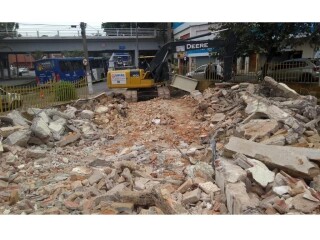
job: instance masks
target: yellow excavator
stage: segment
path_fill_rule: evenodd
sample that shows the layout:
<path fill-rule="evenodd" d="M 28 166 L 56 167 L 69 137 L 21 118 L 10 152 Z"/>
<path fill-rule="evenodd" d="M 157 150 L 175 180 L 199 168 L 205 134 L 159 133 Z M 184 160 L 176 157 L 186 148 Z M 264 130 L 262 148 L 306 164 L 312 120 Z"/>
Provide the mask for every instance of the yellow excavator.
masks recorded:
<path fill-rule="evenodd" d="M 124 94 L 127 101 L 138 102 L 138 93 L 142 92 L 145 94 L 153 92 L 160 98 L 168 99 L 170 98 L 169 83 L 169 70 L 167 58 L 171 54 L 177 52 L 183 52 L 192 50 L 207 49 L 213 49 L 224 48 L 224 72 L 225 80 L 231 79 L 232 67 L 232 59 L 234 51 L 235 39 L 231 33 L 227 41 L 217 39 L 209 40 L 191 41 L 194 39 L 210 35 L 213 33 L 209 33 L 174 42 L 167 42 L 157 53 L 146 69 L 126 69 L 122 70 L 108 71 L 107 76 L 107 86 L 109 89 L 124 88 L 128 89 Z"/>

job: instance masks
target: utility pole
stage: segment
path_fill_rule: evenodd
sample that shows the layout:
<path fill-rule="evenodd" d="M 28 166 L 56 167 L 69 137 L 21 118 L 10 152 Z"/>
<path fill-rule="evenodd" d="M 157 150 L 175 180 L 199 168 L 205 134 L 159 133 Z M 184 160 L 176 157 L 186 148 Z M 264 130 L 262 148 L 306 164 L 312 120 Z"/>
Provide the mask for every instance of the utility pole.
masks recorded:
<path fill-rule="evenodd" d="M 80 24 L 82 38 L 83 42 L 83 46 L 85 58 L 86 60 L 83 61 L 83 63 L 86 67 L 86 73 L 88 84 L 88 86 L 89 94 L 93 94 L 92 81 L 90 67 L 88 52 L 88 50 L 86 38 L 86 34 L 85 30 L 86 26 L 86 23 L 82 22 Z"/>
<path fill-rule="evenodd" d="M 139 68 L 139 54 L 138 39 L 138 25 L 136 21 L 136 43 L 135 58 L 135 62 L 136 68 Z"/>

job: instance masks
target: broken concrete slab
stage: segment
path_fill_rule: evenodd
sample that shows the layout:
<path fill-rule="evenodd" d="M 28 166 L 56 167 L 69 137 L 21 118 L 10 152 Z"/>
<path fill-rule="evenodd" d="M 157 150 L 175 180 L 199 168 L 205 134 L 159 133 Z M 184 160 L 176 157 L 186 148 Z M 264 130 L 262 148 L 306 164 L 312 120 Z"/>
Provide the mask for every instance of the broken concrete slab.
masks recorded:
<path fill-rule="evenodd" d="M 183 194 L 184 193 L 193 185 L 193 182 L 191 178 L 188 178 L 177 190 L 177 192 L 179 192 Z"/>
<path fill-rule="evenodd" d="M 269 136 L 277 131 L 281 126 L 281 125 L 277 120 L 271 119 L 254 119 L 245 124 L 239 126 L 236 131 L 247 139 L 251 139 L 262 138 L 266 136 Z"/>
<path fill-rule="evenodd" d="M 47 151 L 43 149 L 28 149 L 27 152 L 27 157 L 33 158 L 36 159 L 46 157 Z"/>
<path fill-rule="evenodd" d="M 278 199 L 280 200 L 276 200 L 272 206 L 275 209 L 281 214 L 283 214 L 288 213 L 290 208 L 289 207 L 287 203 L 286 203 L 284 199 Z"/>
<path fill-rule="evenodd" d="M 320 171 L 319 167 L 308 159 L 306 155 L 298 154 L 300 147 L 293 150 L 292 147 L 284 147 L 267 145 L 253 142 L 239 138 L 235 137 L 231 137 L 228 144 L 225 147 L 224 155 L 229 156 L 235 153 L 240 153 L 257 159 L 272 167 L 276 166 L 277 167 L 284 170 L 289 171 L 296 175 L 303 177 L 308 178 L 318 175 Z M 306 152 L 309 150 L 305 149 L 301 152 Z M 320 153 L 320 151 L 317 152 Z"/>
<path fill-rule="evenodd" d="M 90 185 L 94 185 L 93 184 L 98 182 L 99 181 L 104 177 L 105 177 L 104 173 L 99 170 L 94 170 L 92 174 L 88 179 L 88 180 L 90 184 Z"/>
<path fill-rule="evenodd" d="M 269 87 L 279 92 L 279 96 L 296 99 L 300 97 L 300 96 L 297 92 L 290 88 L 286 85 L 282 83 L 282 84 L 274 80 L 273 78 L 266 76 L 264 79 L 264 83 Z"/>
<path fill-rule="evenodd" d="M 146 189 L 146 183 L 150 181 L 150 179 L 143 178 L 139 177 L 136 177 L 134 180 L 134 189 L 138 190 L 142 190 Z"/>
<path fill-rule="evenodd" d="M 215 123 L 225 120 L 226 117 L 224 113 L 218 113 L 214 114 L 212 117 L 211 115 L 211 119 L 210 119 L 212 123 Z"/>
<path fill-rule="evenodd" d="M 184 193 L 183 196 L 182 203 L 186 205 L 191 203 L 195 203 L 199 201 L 201 196 L 201 190 L 198 188 L 197 188 L 192 191 Z"/>
<path fill-rule="evenodd" d="M 290 186 L 276 186 L 272 188 L 272 191 L 278 195 L 279 196 L 281 196 L 290 192 L 291 188 Z"/>
<path fill-rule="evenodd" d="M 109 110 L 110 109 L 106 106 L 98 106 L 95 110 L 96 113 L 100 114 L 107 113 Z"/>
<path fill-rule="evenodd" d="M 65 130 L 65 126 L 64 128 L 65 125 L 63 124 L 58 120 L 57 121 L 51 122 L 50 122 L 49 126 L 48 126 L 50 130 L 53 134 L 54 135 L 58 135 L 58 136 L 62 135 Z"/>
<path fill-rule="evenodd" d="M 271 137 L 264 140 L 259 143 L 262 143 L 268 145 L 273 145 L 284 146 L 286 141 L 286 137 L 284 135 L 280 134 L 279 135 L 271 136 Z"/>
<path fill-rule="evenodd" d="M 74 181 L 79 180 L 83 180 L 89 178 L 90 174 L 91 175 L 93 170 L 90 168 L 83 166 L 80 166 L 73 168 L 70 174 L 71 174 L 71 180 Z"/>
<path fill-rule="evenodd" d="M 78 140 L 81 136 L 82 135 L 78 132 L 73 132 L 63 137 L 60 141 L 56 142 L 56 145 L 59 147 L 65 146 Z"/>
<path fill-rule="evenodd" d="M 3 136 L 5 138 L 12 134 L 13 133 L 17 131 L 19 131 L 24 129 L 27 127 L 21 126 L 14 126 L 12 127 L 1 127 L 0 130 L 0 136 Z"/>
<path fill-rule="evenodd" d="M 30 124 L 31 126 L 31 122 L 22 116 L 17 110 L 14 110 L 12 111 L 6 116 L 10 118 L 11 120 L 12 118 L 13 123 L 16 127 L 18 125 L 22 126 L 29 127 Z"/>
<path fill-rule="evenodd" d="M 229 183 L 235 183 L 239 181 L 245 181 L 247 174 L 245 170 L 238 166 L 231 160 L 226 159 L 226 158 L 221 157 L 215 161 L 215 179 L 216 183 L 223 193 L 225 192 L 225 186 Z"/>
<path fill-rule="evenodd" d="M 254 180 L 261 186 L 265 188 L 268 184 L 273 182 L 275 177 L 275 173 L 271 171 L 261 162 L 254 159 L 250 159 L 249 157 L 248 162 L 249 160 L 251 164 L 255 166 L 252 167 L 247 169 L 247 171 L 251 173 Z"/>
<path fill-rule="evenodd" d="M 164 214 L 187 214 L 189 213 L 181 204 L 174 200 L 172 198 L 168 191 L 166 189 L 162 189 L 161 186 L 158 185 L 153 188 L 152 193 L 153 199 L 156 206 L 163 211 Z"/>
<path fill-rule="evenodd" d="M 200 189 L 202 189 L 205 193 L 209 194 L 209 195 L 213 193 L 214 194 L 220 192 L 220 188 L 212 182 L 206 182 L 204 183 L 200 183 L 199 185 Z"/>
<path fill-rule="evenodd" d="M 93 112 L 89 110 L 84 110 L 80 113 L 80 117 L 84 119 L 92 119 L 94 115 L 94 112 Z"/>
<path fill-rule="evenodd" d="M 186 173 L 187 177 L 191 178 L 200 177 L 205 179 L 208 181 L 213 181 L 214 173 L 212 166 L 207 163 L 201 162 L 199 162 L 194 165 L 190 165 L 185 168 L 184 172 Z"/>
<path fill-rule="evenodd" d="M 244 183 L 242 182 L 239 182 L 235 183 L 228 183 L 226 186 L 226 191 L 225 189 L 227 201 L 227 207 L 230 214 L 241 214 L 250 207 L 250 208 L 254 208 L 258 206 L 257 202 L 252 201 L 247 192 L 246 193 L 246 188 Z"/>
<path fill-rule="evenodd" d="M 16 132 L 15 132 L 8 136 L 3 142 L 4 144 L 11 145 L 15 145 L 23 147 L 27 146 L 28 140 L 30 139 L 31 131 L 29 130 L 21 130 Z"/>
<path fill-rule="evenodd" d="M 246 102 L 247 106 L 245 110 L 246 113 L 250 115 L 251 114 L 263 114 L 267 116 L 271 119 L 275 119 L 276 120 L 284 123 L 291 127 L 296 133 L 301 134 L 305 131 L 304 125 L 302 124 L 289 114 L 278 107 L 269 103 L 265 98 L 251 94 L 247 93 L 244 93 L 241 98 Z"/>
<path fill-rule="evenodd" d="M 37 137 L 41 139 L 45 139 L 50 137 L 51 136 L 51 132 L 47 123 L 41 118 L 38 117 L 34 119 L 30 129 L 35 135 Z"/>
<path fill-rule="evenodd" d="M 306 199 L 303 197 L 304 193 L 300 193 L 302 194 L 299 194 L 294 197 L 292 202 L 293 206 L 295 209 L 304 213 L 312 213 L 320 204 L 319 202 L 309 201 L 311 200 Z"/>

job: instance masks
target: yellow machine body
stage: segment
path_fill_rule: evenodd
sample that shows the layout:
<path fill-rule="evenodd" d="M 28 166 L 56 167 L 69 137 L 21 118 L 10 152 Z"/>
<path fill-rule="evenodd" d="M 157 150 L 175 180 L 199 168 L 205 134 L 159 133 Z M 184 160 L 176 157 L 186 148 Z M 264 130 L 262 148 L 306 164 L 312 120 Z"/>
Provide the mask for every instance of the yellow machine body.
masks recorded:
<path fill-rule="evenodd" d="M 149 72 L 146 72 L 142 69 L 124 69 L 126 70 L 122 70 L 108 71 L 107 76 L 107 87 L 111 89 L 112 88 L 125 88 L 132 89 L 147 88 L 151 88 L 155 86 L 154 80 L 153 79 L 148 76 L 150 76 Z"/>

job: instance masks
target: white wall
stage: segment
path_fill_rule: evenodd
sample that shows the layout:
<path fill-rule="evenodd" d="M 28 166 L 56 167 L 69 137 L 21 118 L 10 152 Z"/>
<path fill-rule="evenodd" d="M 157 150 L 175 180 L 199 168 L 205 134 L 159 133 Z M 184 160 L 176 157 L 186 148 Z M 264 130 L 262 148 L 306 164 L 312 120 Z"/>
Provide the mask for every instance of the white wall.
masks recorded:
<path fill-rule="evenodd" d="M 306 43 L 300 46 L 295 47 L 294 49 L 298 51 L 303 51 L 302 54 L 302 58 L 313 58 L 315 54 L 316 51 L 315 50 L 313 47 L 311 47 L 309 43 Z"/>

